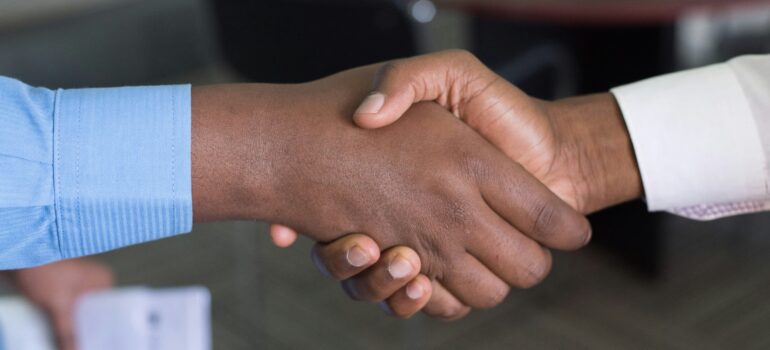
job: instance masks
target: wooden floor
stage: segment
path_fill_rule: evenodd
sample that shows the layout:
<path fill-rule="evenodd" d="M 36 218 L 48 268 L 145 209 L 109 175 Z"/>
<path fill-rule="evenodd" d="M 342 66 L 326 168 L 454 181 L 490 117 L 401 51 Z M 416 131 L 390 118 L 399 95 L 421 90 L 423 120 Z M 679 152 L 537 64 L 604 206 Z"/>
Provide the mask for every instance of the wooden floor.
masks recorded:
<path fill-rule="evenodd" d="M 144 284 L 163 286 L 198 284 L 207 286 L 212 292 L 215 349 L 533 349 L 679 349 L 770 348 L 770 224 L 769 214 L 709 223 L 694 223 L 677 219 L 668 220 L 666 225 L 667 243 L 665 276 L 656 282 L 640 278 L 597 249 L 589 248 L 577 253 L 556 255 L 553 274 L 542 285 L 530 290 L 513 292 L 504 304 L 496 309 L 474 313 L 464 320 L 452 323 L 441 322 L 420 316 L 408 321 L 394 320 L 385 315 L 374 305 L 350 301 L 336 284 L 317 273 L 310 262 L 308 240 L 286 251 L 272 247 L 268 242 L 264 225 L 250 222 L 199 225 L 192 234 L 109 253 L 100 257 L 118 271 L 120 283 L 125 285 Z"/>

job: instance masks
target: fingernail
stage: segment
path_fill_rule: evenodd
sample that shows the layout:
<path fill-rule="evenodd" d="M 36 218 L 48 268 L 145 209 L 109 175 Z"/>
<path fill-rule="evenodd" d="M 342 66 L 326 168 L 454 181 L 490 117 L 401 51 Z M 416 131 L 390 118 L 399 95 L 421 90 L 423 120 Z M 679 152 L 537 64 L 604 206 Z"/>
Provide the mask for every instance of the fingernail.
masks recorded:
<path fill-rule="evenodd" d="M 420 299 L 424 294 L 424 291 L 422 286 L 418 283 L 409 283 L 406 288 L 406 292 L 407 296 L 411 299 L 416 300 Z"/>
<path fill-rule="evenodd" d="M 381 93 L 373 93 L 368 96 L 365 99 L 358 108 L 354 114 L 374 114 L 378 113 L 384 104 L 385 100 L 385 96 Z"/>
<path fill-rule="evenodd" d="M 590 227 L 584 243 L 584 245 L 586 245 L 591 241 L 592 237 L 592 230 Z"/>
<path fill-rule="evenodd" d="M 409 275 L 412 271 L 413 267 L 406 259 L 400 256 L 396 256 L 391 262 L 388 267 L 388 271 L 392 278 L 396 279 L 400 279 L 405 277 Z"/>
<path fill-rule="evenodd" d="M 346 258 L 349 264 L 355 267 L 360 267 L 366 265 L 370 260 L 369 254 L 363 249 L 360 246 L 356 245 L 347 251 Z"/>

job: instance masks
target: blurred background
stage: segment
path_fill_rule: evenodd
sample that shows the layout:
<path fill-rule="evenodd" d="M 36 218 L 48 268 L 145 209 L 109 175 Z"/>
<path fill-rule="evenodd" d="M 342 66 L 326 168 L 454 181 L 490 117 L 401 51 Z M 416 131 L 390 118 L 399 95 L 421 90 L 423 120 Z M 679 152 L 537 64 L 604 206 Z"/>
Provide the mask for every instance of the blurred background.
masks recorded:
<path fill-rule="evenodd" d="M 0 0 L 0 74 L 50 88 L 179 83 L 207 84 L 229 82 L 301 82 L 359 65 L 448 48 L 467 48 L 496 71 L 532 95 L 548 99 L 593 92 L 667 72 L 723 61 L 738 54 L 770 52 L 770 4 L 766 1 L 716 0 L 255 0 Z M 552 275 L 541 285 L 526 291 L 513 291 L 504 304 L 492 310 L 474 312 L 462 321 L 446 323 L 419 316 L 407 321 L 391 319 L 373 305 L 350 301 L 336 284 L 317 273 L 309 260 L 310 241 L 305 240 L 285 251 L 271 246 L 264 223 L 243 222 L 197 225 L 193 233 L 97 256 L 116 271 L 119 285 L 173 286 L 195 284 L 207 285 L 213 296 L 214 349 L 393 349 L 470 348 L 671 349 L 770 348 L 770 214 L 745 216 L 708 223 L 691 222 L 666 214 L 647 214 L 643 203 L 632 203 L 592 216 L 596 241 L 578 253 L 556 254 Z M 3 293 L 16 293 L 9 287 L 2 287 Z"/>

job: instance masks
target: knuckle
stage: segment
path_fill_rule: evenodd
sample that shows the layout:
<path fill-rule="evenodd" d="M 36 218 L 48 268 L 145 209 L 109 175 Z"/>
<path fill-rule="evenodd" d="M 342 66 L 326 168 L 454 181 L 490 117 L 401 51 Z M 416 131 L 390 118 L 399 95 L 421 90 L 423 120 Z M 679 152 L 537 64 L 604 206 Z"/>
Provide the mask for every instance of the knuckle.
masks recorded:
<path fill-rule="evenodd" d="M 378 70 L 377 74 L 378 82 L 382 82 L 383 80 L 392 79 L 398 76 L 403 69 L 403 64 L 399 61 L 391 61 L 382 65 Z"/>
<path fill-rule="evenodd" d="M 421 271 L 430 278 L 439 279 L 445 278 L 449 272 L 453 271 L 454 262 L 465 253 L 467 243 L 471 240 L 478 223 L 477 209 L 467 190 L 466 181 L 450 176 L 440 183 L 431 181 L 429 185 L 433 187 L 426 196 L 424 209 L 427 215 L 425 220 L 418 223 L 419 227 L 415 232 L 423 233 L 416 236 L 412 246 L 418 255 L 421 266 Z"/>
<path fill-rule="evenodd" d="M 444 217 L 429 228 L 425 227 L 417 232 L 423 232 L 417 238 L 413 247 L 417 256 L 419 263 L 419 271 L 431 278 L 442 278 L 446 275 L 447 271 L 452 271 L 453 258 L 463 249 L 462 241 L 464 238 L 457 235 L 460 229 L 456 221 L 461 219 L 456 218 L 455 215 L 462 216 L 463 208 L 457 208 L 455 214 Z M 435 210 L 434 212 L 448 212 Z M 453 239 L 446 239 L 450 235 Z"/>
<path fill-rule="evenodd" d="M 480 68 L 486 71 L 487 69 L 485 65 L 481 61 L 478 57 L 469 51 L 462 49 L 456 49 L 452 51 L 451 55 L 456 59 L 459 64 L 467 69 L 476 70 Z"/>
<path fill-rule="evenodd" d="M 568 206 L 546 200 L 532 200 L 531 215 L 530 217 L 532 221 L 530 235 L 534 239 L 541 243 L 553 248 L 564 250 L 574 250 L 582 247 L 587 244 L 591 233 L 590 225 L 587 219 Z"/>
<path fill-rule="evenodd" d="M 451 50 L 447 50 L 447 55 L 448 54 L 459 59 L 463 61 L 472 61 L 477 60 L 476 56 L 474 54 L 467 50 L 463 49 L 449 49 Z"/>
<path fill-rule="evenodd" d="M 421 271 L 427 276 L 431 278 L 438 279 L 443 278 L 447 271 L 451 271 L 452 258 L 447 257 L 439 243 L 434 240 L 425 240 L 422 245 L 423 248 L 420 253 L 421 261 Z"/>
<path fill-rule="evenodd" d="M 466 174 L 477 183 L 482 183 L 495 179 L 492 175 L 494 167 L 490 165 L 487 161 L 482 160 L 474 153 L 465 151 L 467 152 L 462 152 L 461 168 L 464 174 Z"/>
<path fill-rule="evenodd" d="M 384 300 L 387 296 L 383 294 L 382 288 L 378 287 L 378 283 L 369 278 L 364 278 L 356 281 L 354 288 L 358 295 L 360 300 L 363 300 L 371 302 L 379 302 Z"/>
<path fill-rule="evenodd" d="M 446 220 L 447 226 L 446 228 L 450 233 L 455 231 L 459 234 L 467 234 L 468 229 L 471 228 L 475 219 L 474 212 L 475 208 L 467 200 L 459 199 L 454 200 L 450 199 L 445 202 L 442 208 L 443 212 L 447 216 Z"/>
<path fill-rule="evenodd" d="M 549 205 L 545 202 L 539 201 L 533 207 L 533 219 L 531 231 L 534 236 L 542 238 L 548 238 L 552 230 L 557 218 L 556 211 L 553 206 Z"/>

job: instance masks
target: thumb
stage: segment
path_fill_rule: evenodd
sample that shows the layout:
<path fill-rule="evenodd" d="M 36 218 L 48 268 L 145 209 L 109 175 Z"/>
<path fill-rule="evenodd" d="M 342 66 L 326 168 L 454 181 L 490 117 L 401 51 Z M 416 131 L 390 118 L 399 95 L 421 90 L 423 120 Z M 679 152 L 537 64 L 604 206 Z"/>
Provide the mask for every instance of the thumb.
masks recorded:
<path fill-rule="evenodd" d="M 458 79 L 454 76 L 463 73 L 456 70 L 453 64 L 456 60 L 457 52 L 447 51 L 387 62 L 378 69 L 374 79 L 373 92 L 366 97 L 354 114 L 354 120 L 357 125 L 363 128 L 372 129 L 383 127 L 395 122 L 415 103 L 423 101 L 432 101 L 440 99 L 448 89 L 447 85 Z"/>
<path fill-rule="evenodd" d="M 485 90 L 490 83 L 496 80 L 496 76 L 472 54 L 463 50 L 450 50 L 388 62 L 381 66 L 375 75 L 373 92 L 366 97 L 353 116 L 355 123 L 362 128 L 373 129 L 386 126 L 398 120 L 413 104 L 423 101 L 434 101 L 451 110 L 458 118 L 464 104 Z"/>
<path fill-rule="evenodd" d="M 378 72 L 374 87 L 374 91 L 367 96 L 355 112 L 353 117 L 356 124 L 362 128 L 371 129 L 380 128 L 391 124 L 398 120 L 410 107 L 413 103 L 418 102 L 415 91 L 410 80 L 402 81 L 403 78 L 387 73 L 389 71 L 381 68 Z"/>

